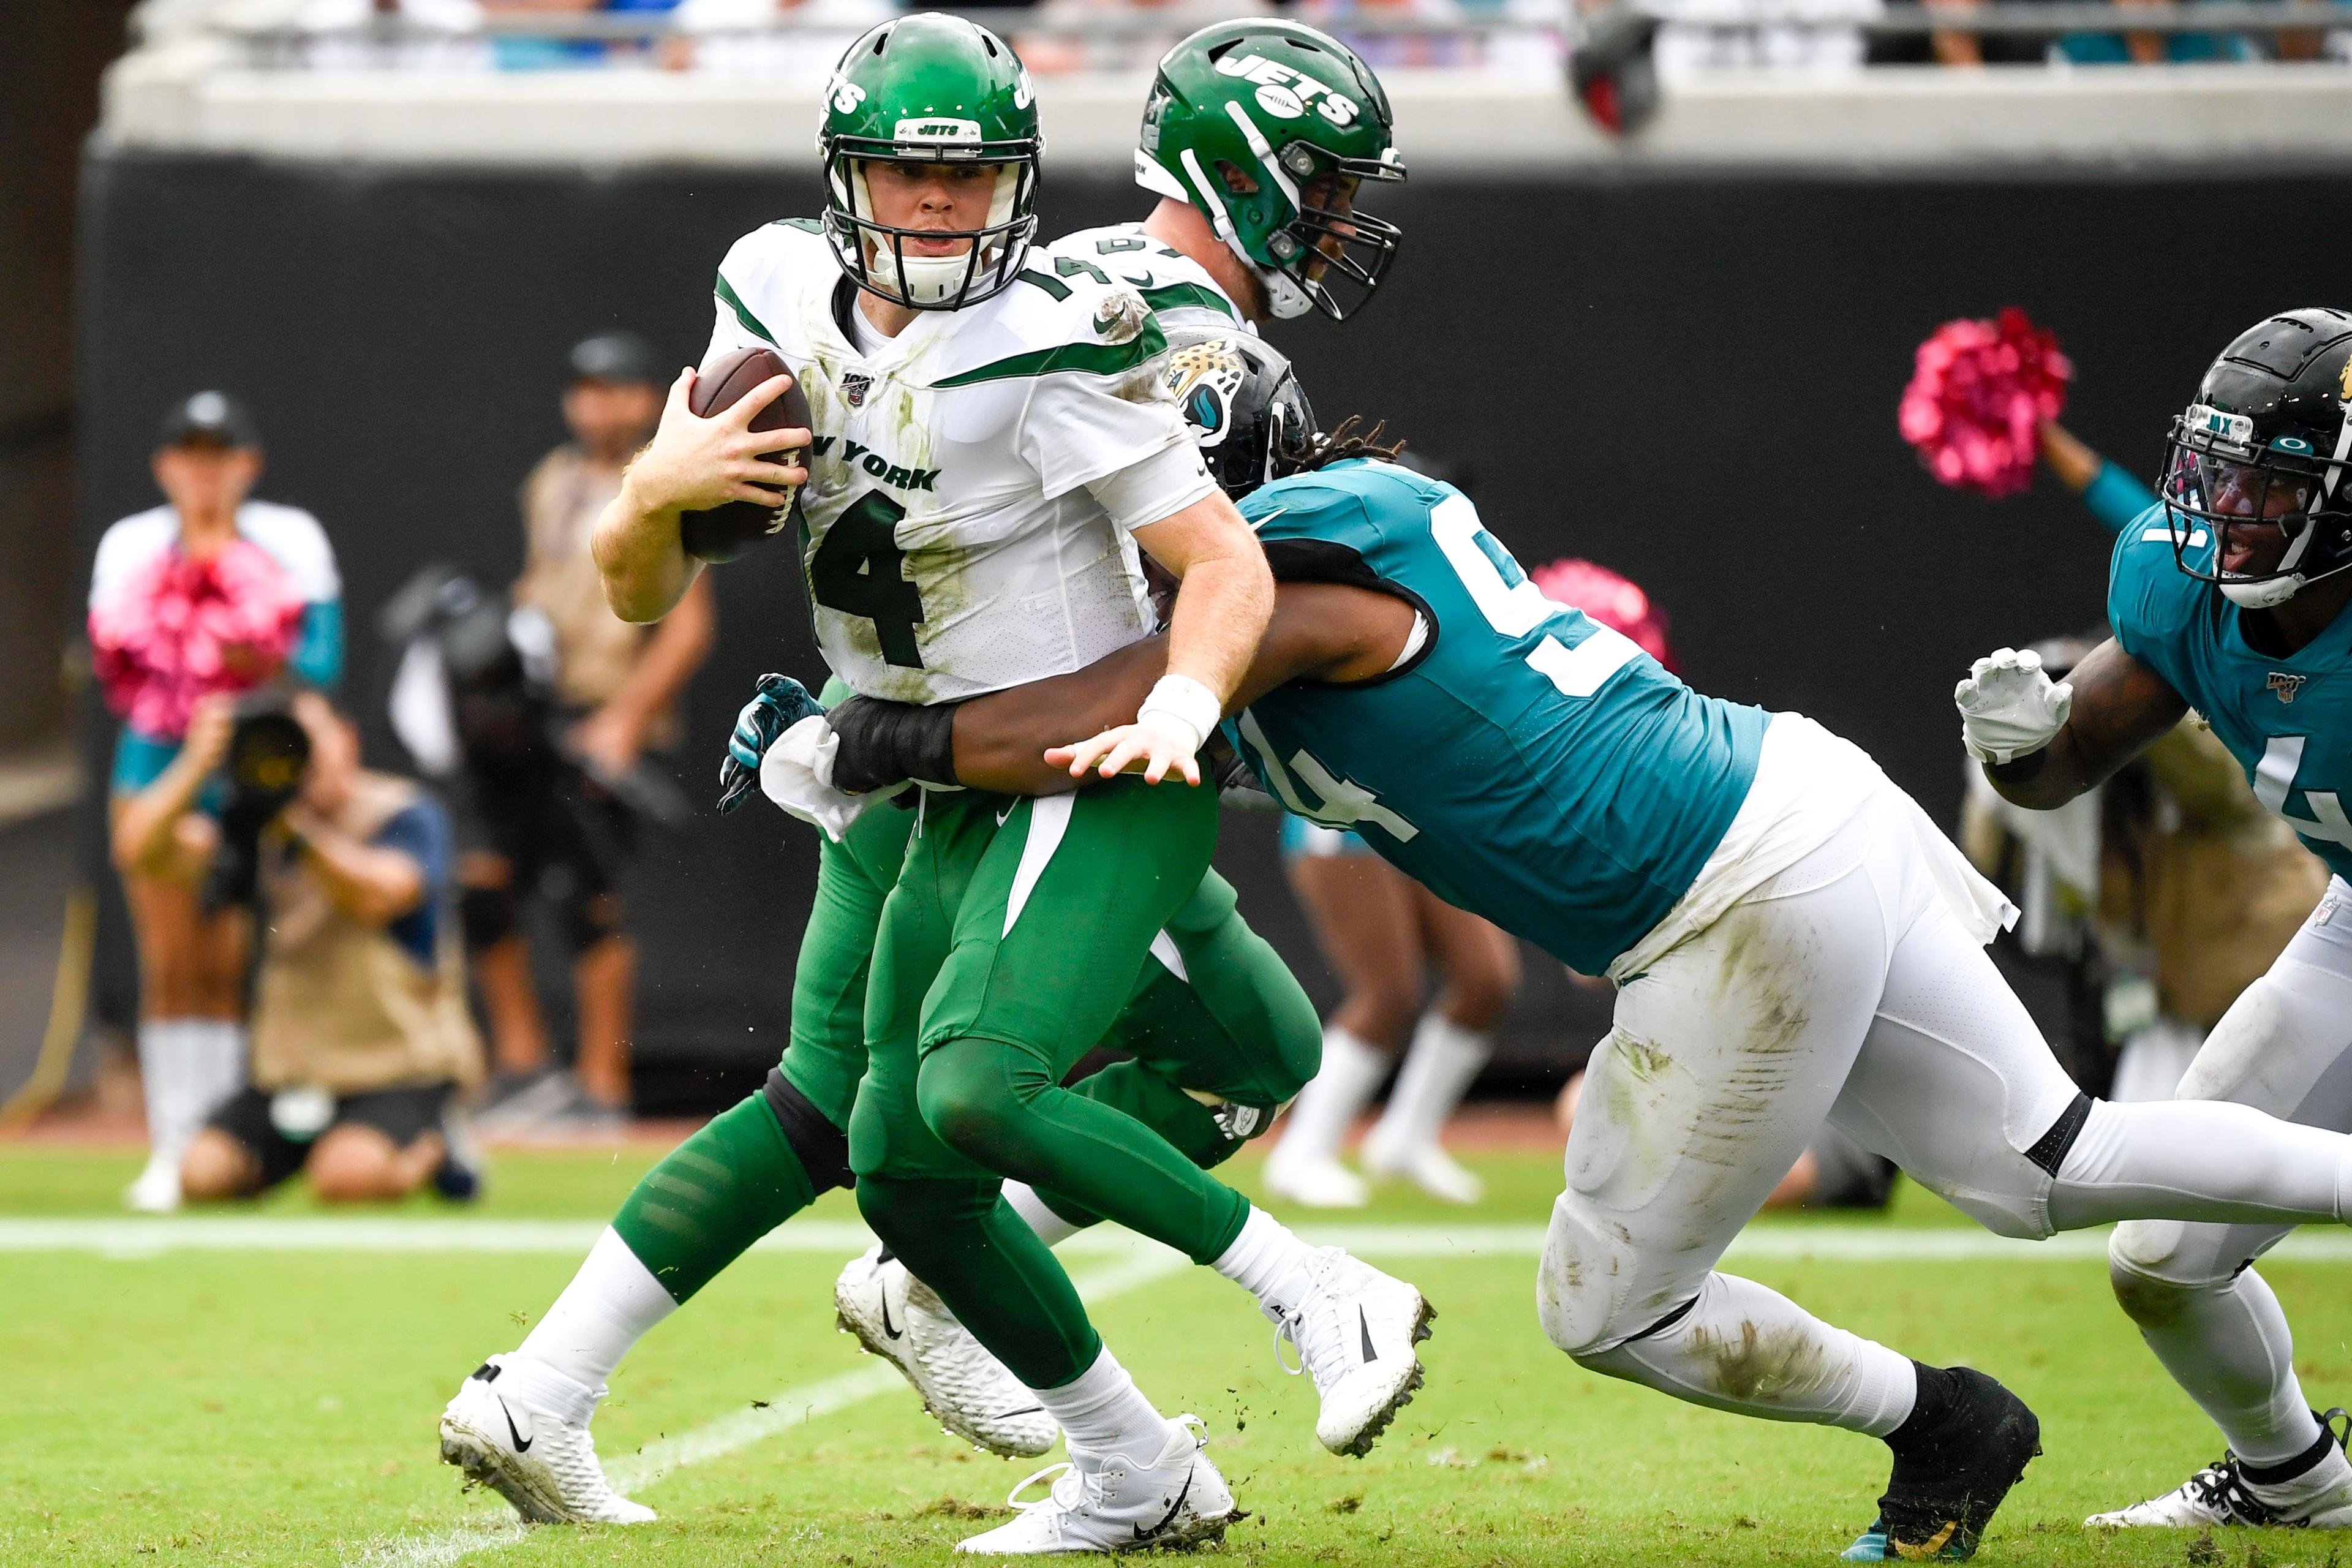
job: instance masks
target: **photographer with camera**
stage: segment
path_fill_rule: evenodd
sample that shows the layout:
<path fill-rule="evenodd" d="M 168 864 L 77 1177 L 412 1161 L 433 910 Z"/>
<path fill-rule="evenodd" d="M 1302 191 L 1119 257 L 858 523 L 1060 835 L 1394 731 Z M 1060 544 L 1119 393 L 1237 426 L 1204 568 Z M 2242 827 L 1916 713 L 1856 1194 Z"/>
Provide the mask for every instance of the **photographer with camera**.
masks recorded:
<path fill-rule="evenodd" d="M 184 1196 L 197 1200 L 250 1196 L 305 1170 L 320 1197 L 333 1202 L 399 1199 L 431 1180 L 446 1196 L 470 1197 L 479 1182 L 444 1125 L 454 1095 L 480 1077 L 480 1046 L 467 1011 L 452 875 L 452 835 L 446 812 L 415 784 L 362 767 L 357 728 L 315 690 L 200 699 L 179 756 L 123 810 L 118 836 L 144 866 L 205 887 L 207 904 L 251 908 L 261 943 L 254 986 L 249 1086 L 219 1105 L 188 1149 L 178 1176 Z M 201 801 L 216 773 L 223 782 L 215 811 Z"/>
<path fill-rule="evenodd" d="M 178 1205 L 177 1173 L 191 1140 L 209 1111 L 242 1084 L 246 1057 L 244 979 L 250 938 L 240 911 L 201 901 L 196 889 L 147 864 L 157 837 L 134 803 L 174 766 L 197 700 L 263 687 L 289 668 L 314 684 L 331 688 L 341 673 L 343 647 L 340 579 L 330 542 L 316 518 L 299 508 L 252 499 L 265 465 L 257 427 L 245 405 L 220 391 L 189 395 L 166 413 L 150 466 L 165 503 L 120 520 L 106 531 L 93 562 L 88 623 L 94 667 L 110 707 L 121 720 L 110 782 L 114 854 L 137 946 L 140 977 L 137 1047 L 151 1151 L 148 1165 L 124 1195 L 131 1207 L 158 1213 Z"/>
<path fill-rule="evenodd" d="M 666 374 L 647 343 L 632 333 L 609 331 L 572 349 L 562 411 L 572 438 L 545 455 L 521 489 L 527 562 L 509 595 L 517 607 L 536 616 L 550 642 L 551 694 L 564 725 L 559 746 L 567 768 L 491 762 L 469 744 L 465 784 L 457 792 L 464 844 L 459 868 L 467 939 L 489 1027 L 497 1075 L 479 1122 L 486 1132 L 609 1132 L 625 1118 L 631 1096 L 629 1063 L 636 961 L 618 883 L 633 854 L 642 811 L 623 781 L 644 776 L 643 753 L 672 748 L 681 736 L 677 701 L 716 640 L 716 610 L 709 582 L 698 583 L 657 626 L 625 623 L 610 609 L 588 542 L 596 519 L 617 490 L 624 468 L 656 426 Z M 552 906 L 572 967 L 578 1045 L 572 1072 L 556 1068 L 534 980 L 521 910 L 534 894 Z"/>

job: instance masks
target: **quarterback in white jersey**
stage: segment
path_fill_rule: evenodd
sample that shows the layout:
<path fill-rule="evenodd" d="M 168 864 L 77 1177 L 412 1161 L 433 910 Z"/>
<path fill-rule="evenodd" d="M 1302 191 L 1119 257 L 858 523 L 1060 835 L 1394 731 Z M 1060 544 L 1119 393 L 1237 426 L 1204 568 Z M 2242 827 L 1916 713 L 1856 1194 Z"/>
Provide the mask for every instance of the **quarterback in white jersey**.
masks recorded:
<path fill-rule="evenodd" d="M 963 699 L 1028 679 L 1035 670 L 1072 670 L 1155 629 L 1131 529 L 1159 521 L 1215 492 L 1157 373 L 1166 341 L 1138 292 L 1087 261 L 1039 254 L 998 294 L 958 311 L 924 310 L 894 337 L 866 321 L 818 225 L 795 220 L 770 225 L 739 240 L 721 264 L 709 361 L 742 346 L 769 345 L 794 368 L 812 411 L 803 563 L 820 644 L 831 668 L 861 694 L 921 703 Z"/>

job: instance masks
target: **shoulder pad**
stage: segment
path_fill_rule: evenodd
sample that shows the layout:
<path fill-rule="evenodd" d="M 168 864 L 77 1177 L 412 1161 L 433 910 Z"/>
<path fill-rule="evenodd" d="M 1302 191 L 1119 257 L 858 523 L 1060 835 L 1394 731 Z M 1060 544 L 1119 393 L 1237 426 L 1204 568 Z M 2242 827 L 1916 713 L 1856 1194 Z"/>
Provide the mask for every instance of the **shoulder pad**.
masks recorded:
<path fill-rule="evenodd" d="M 1094 268 L 1055 267 L 1050 255 L 1033 252 L 1012 287 L 962 313 L 954 336 L 944 344 L 930 384 L 940 388 L 1065 372 L 1108 375 L 1129 374 L 1166 352 L 1165 337 L 1137 289 Z"/>
<path fill-rule="evenodd" d="M 815 219 L 786 219 L 772 223 L 741 237 L 730 247 L 719 268 L 713 289 L 721 306 L 731 310 L 745 329 L 776 347 L 789 362 L 801 363 L 814 352 L 808 329 L 812 310 L 820 320 L 829 312 L 833 289 L 843 274 Z"/>

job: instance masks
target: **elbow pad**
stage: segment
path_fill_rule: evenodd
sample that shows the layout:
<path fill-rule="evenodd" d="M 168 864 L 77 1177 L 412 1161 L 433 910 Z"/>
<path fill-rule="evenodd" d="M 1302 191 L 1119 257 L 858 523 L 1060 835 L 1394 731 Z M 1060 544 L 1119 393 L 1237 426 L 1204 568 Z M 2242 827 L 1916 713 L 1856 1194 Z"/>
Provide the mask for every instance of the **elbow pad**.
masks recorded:
<path fill-rule="evenodd" d="M 829 710 L 824 718 L 839 741 L 831 782 L 836 789 L 862 794 L 909 781 L 955 786 L 952 728 L 959 702 L 919 706 L 857 696 Z"/>

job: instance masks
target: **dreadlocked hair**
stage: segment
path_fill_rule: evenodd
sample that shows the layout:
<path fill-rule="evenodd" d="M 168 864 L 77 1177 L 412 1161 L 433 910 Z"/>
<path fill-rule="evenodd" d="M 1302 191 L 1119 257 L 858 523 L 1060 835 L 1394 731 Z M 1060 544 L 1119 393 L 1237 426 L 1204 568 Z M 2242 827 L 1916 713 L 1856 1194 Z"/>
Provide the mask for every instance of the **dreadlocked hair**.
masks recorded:
<path fill-rule="evenodd" d="M 1367 431 L 1362 415 L 1350 415 L 1329 431 L 1318 433 L 1296 457 L 1294 472 L 1312 472 L 1341 460 L 1362 458 L 1394 461 L 1407 445 L 1402 438 L 1385 443 L 1381 439 L 1385 430 L 1385 421 L 1374 421 Z"/>

